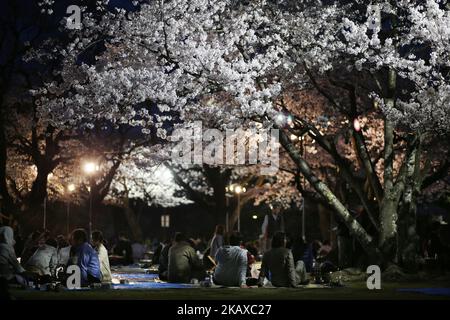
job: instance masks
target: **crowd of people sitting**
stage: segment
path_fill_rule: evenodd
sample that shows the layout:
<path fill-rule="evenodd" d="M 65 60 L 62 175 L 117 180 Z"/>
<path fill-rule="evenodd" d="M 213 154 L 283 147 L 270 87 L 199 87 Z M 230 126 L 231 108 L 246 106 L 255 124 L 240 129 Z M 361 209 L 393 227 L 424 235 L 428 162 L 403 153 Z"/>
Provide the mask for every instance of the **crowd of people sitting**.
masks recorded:
<path fill-rule="evenodd" d="M 241 287 L 270 285 L 281 287 L 295 287 L 309 283 L 307 273 L 313 271 L 314 263 L 320 260 L 321 272 L 330 272 L 337 269 L 329 257 L 332 250 L 329 241 L 322 243 L 317 241 L 309 245 L 305 244 L 301 238 L 294 241 L 289 240 L 285 232 L 275 232 L 269 244 L 264 244 L 265 251 L 261 254 L 261 246 L 256 242 L 250 242 L 244 243 L 240 234 L 235 232 L 225 234 L 223 226 L 219 225 L 204 252 L 198 251 L 198 244 L 192 239 L 187 238 L 183 233 L 176 233 L 172 241 L 166 241 L 154 252 L 153 261 L 159 265 L 158 270 L 160 279 L 170 282 L 181 283 L 194 283 L 198 280 L 210 278 L 215 285 Z M 257 260 L 261 262 L 260 267 L 256 267 Z"/>
<path fill-rule="evenodd" d="M 81 269 L 81 286 L 88 286 L 95 283 L 102 284 L 109 284 L 112 280 L 110 264 L 121 265 L 128 265 L 144 257 L 146 250 L 145 246 L 139 242 L 131 243 L 124 233 L 120 233 L 117 243 L 111 247 L 110 254 L 106 246 L 106 242 L 101 231 L 93 231 L 90 237 L 84 229 L 76 229 L 67 237 L 60 235 L 54 238 L 48 230 L 37 230 L 31 233 L 27 240 L 19 246 L 15 240 L 13 228 L 4 225 L 0 230 L 0 281 L 5 285 L 15 284 L 25 286 L 47 284 L 53 282 L 65 283 L 66 271 L 69 266 L 76 265 Z"/>
<path fill-rule="evenodd" d="M 151 264 L 157 266 L 160 280 L 175 283 L 193 283 L 207 279 L 216 285 L 237 287 L 260 286 L 270 283 L 274 286 L 285 287 L 294 287 L 308 283 L 307 272 L 313 271 L 313 262 L 330 254 L 331 250 L 330 242 L 305 244 L 302 239 L 289 240 L 284 232 L 277 231 L 271 236 L 269 245 L 264 243 L 263 248 L 258 241 L 243 242 L 241 235 L 236 232 L 225 233 L 225 227 L 219 224 L 216 228 L 212 239 L 208 242 L 197 239 L 188 238 L 184 233 L 176 233 L 172 240 L 154 244 Z M 32 233 L 24 243 L 22 251 L 17 254 L 14 237 L 14 231 L 10 226 L 0 227 L 0 279 L 6 283 L 26 286 L 30 284 L 46 284 L 57 281 L 64 283 L 67 268 L 71 265 L 77 265 L 81 272 L 81 286 L 89 286 L 95 284 L 110 284 L 112 280 L 111 265 L 129 265 L 143 258 L 148 248 L 140 242 L 131 243 L 124 233 L 120 233 L 117 241 L 108 252 L 106 242 L 101 231 L 96 230 L 89 236 L 84 229 L 75 229 L 67 238 L 62 235 L 53 238 L 48 230 L 38 230 Z M 256 261 L 262 262 L 256 267 Z M 335 267 L 330 262 L 331 268 Z"/>
<path fill-rule="evenodd" d="M 33 232 L 25 243 L 22 251 L 17 259 L 15 247 L 14 233 L 12 228 L 4 225 L 0 230 L 0 278 L 10 284 L 17 284 L 26 286 L 32 283 L 37 285 L 50 283 L 53 281 L 62 280 L 66 275 L 65 271 L 69 265 L 76 265 L 80 268 L 81 276 L 81 285 L 86 286 L 95 283 L 110 283 L 111 275 L 108 253 L 104 245 L 102 231 L 93 231 L 90 243 L 85 229 L 75 229 L 67 240 L 62 234 L 53 239 L 47 230 Z"/>
<path fill-rule="evenodd" d="M 131 242 L 124 233 L 120 233 L 114 245 L 108 245 L 100 231 L 93 231 L 90 238 L 84 229 L 76 229 L 67 237 L 60 235 L 53 238 L 48 230 L 38 230 L 32 233 L 21 246 L 16 246 L 13 228 L 6 226 L 0 228 L 0 281 L 16 284 L 25 285 L 30 283 L 43 284 L 64 279 L 67 267 L 74 264 L 79 266 L 81 273 L 81 284 L 87 286 L 95 283 L 107 284 L 112 282 L 111 265 L 129 265 L 142 260 L 147 254 L 152 253 L 151 263 L 147 258 L 146 266 L 153 265 L 157 270 L 160 280 L 177 283 L 191 283 L 209 278 L 215 284 L 223 286 L 234 286 L 243 287 L 269 284 L 282 287 L 294 287 L 308 283 L 309 279 L 314 279 L 314 273 L 327 274 L 337 270 L 338 261 L 336 250 L 328 240 L 305 243 L 302 237 L 291 238 L 281 231 L 277 231 L 270 235 L 269 240 L 244 242 L 240 234 L 236 232 L 226 233 L 224 226 L 218 225 L 209 241 L 190 238 L 182 233 L 176 233 L 173 239 L 162 242 L 155 241 L 146 245 L 139 241 Z M 439 241 L 433 238 L 428 248 L 430 256 L 439 256 Z"/>

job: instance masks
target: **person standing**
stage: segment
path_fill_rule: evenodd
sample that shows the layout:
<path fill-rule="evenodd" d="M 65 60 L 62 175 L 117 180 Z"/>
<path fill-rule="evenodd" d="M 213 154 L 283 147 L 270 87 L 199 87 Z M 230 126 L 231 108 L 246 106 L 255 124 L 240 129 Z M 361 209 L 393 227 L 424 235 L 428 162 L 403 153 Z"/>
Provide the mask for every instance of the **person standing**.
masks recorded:
<path fill-rule="evenodd" d="M 285 228 L 284 217 L 281 212 L 282 208 L 281 202 L 277 201 L 269 205 L 272 212 L 265 216 L 264 221 L 262 227 L 262 232 L 264 244 L 261 248 L 265 251 L 271 250 L 271 244 L 273 237 L 276 232 L 285 232 Z"/>

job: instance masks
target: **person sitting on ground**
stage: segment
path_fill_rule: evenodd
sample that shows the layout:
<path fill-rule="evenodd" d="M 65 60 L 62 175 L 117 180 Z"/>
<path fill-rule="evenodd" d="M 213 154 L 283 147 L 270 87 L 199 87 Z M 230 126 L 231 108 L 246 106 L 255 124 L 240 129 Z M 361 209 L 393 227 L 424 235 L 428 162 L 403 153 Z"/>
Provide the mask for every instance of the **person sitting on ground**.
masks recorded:
<path fill-rule="evenodd" d="M 318 251 L 318 256 L 324 258 L 328 256 L 332 250 L 332 248 L 331 244 L 329 240 L 325 240 L 322 244 Z"/>
<path fill-rule="evenodd" d="M 30 278 L 34 279 L 38 283 L 42 284 L 51 282 L 55 275 L 58 262 L 57 255 L 57 250 L 56 248 L 57 244 L 55 240 L 50 238 L 48 233 L 43 233 L 37 242 L 38 247 L 32 256 L 26 261 L 24 265 Z"/>
<path fill-rule="evenodd" d="M 294 260 L 294 264 L 295 263 L 300 260 L 303 260 L 304 255 L 307 248 L 307 245 L 301 235 L 299 235 L 295 237 L 293 243 L 292 241 L 292 246 L 291 250 L 293 255 Z"/>
<path fill-rule="evenodd" d="M 115 259 L 116 264 L 129 265 L 133 264 L 133 252 L 130 240 L 129 240 L 124 232 L 120 232 L 119 235 L 119 240 L 113 250 L 113 254 L 119 259 Z"/>
<path fill-rule="evenodd" d="M 159 266 L 158 267 L 158 272 L 160 280 L 167 281 L 167 277 L 169 260 L 169 249 L 170 249 L 172 245 L 172 241 L 169 239 L 165 241 L 161 250 L 160 257 L 159 255 L 158 262 Z"/>
<path fill-rule="evenodd" d="M 100 264 L 101 277 L 102 283 L 112 283 L 112 278 L 109 261 L 108 252 L 106 248 L 103 243 L 104 243 L 104 239 L 103 235 L 101 231 L 96 230 L 92 234 L 92 245 L 97 252 Z"/>
<path fill-rule="evenodd" d="M 306 283 L 306 272 L 303 261 L 299 260 L 295 267 L 292 251 L 286 248 L 286 234 L 283 232 L 276 232 L 273 238 L 272 245 L 272 249 L 264 254 L 262 261 L 259 284 L 262 285 L 265 277 L 271 282 L 273 286 L 280 287 L 296 287 L 300 284 Z"/>
<path fill-rule="evenodd" d="M 159 243 L 157 247 L 155 249 L 153 255 L 151 264 L 154 265 L 159 265 L 160 258 L 163 247 L 164 249 L 165 243 Z"/>
<path fill-rule="evenodd" d="M 218 250 L 215 258 L 218 264 L 215 269 L 213 277 L 214 283 L 219 285 L 228 286 L 246 287 L 246 280 L 248 261 L 247 250 L 241 248 L 240 245 L 241 240 L 240 235 L 236 233 L 232 233 L 227 237 L 225 245 Z"/>
<path fill-rule="evenodd" d="M 145 258 L 144 257 L 147 251 L 147 247 L 142 241 L 138 240 L 139 241 L 135 241 L 131 246 L 132 250 L 132 254 L 133 260 L 136 264 L 137 263 L 141 260 Z"/>
<path fill-rule="evenodd" d="M 15 239 L 15 243 L 14 247 L 15 251 L 17 254 L 21 254 L 22 253 L 24 248 L 25 242 L 22 236 L 21 228 L 19 223 L 17 220 L 13 219 L 10 225 L 13 230 Z M 20 258 L 20 256 L 17 257 Z"/>
<path fill-rule="evenodd" d="M 203 279 L 205 275 L 202 262 L 199 258 L 194 248 L 188 243 L 188 240 L 183 233 L 177 233 L 175 236 L 175 242 L 169 250 L 168 269 L 168 281 L 175 283 L 189 283 L 193 279 Z"/>
<path fill-rule="evenodd" d="M 251 255 L 253 255 L 256 260 L 259 256 L 258 247 L 257 241 L 249 241 L 245 243 L 245 247 Z"/>
<path fill-rule="evenodd" d="M 8 226 L 3 226 L 5 227 L 0 227 L 0 278 L 2 278 L 4 282 L 24 285 L 26 284 L 25 275 L 25 270 L 19 263 L 17 259 L 16 254 L 14 250 L 14 233 L 12 228 Z"/>
<path fill-rule="evenodd" d="M 81 274 L 81 286 L 87 286 L 94 283 L 101 283 L 101 270 L 99 258 L 97 253 L 88 242 L 86 230 L 82 229 L 77 229 L 72 232 L 71 241 L 72 246 L 70 263 L 76 265 L 80 268 Z"/>
<path fill-rule="evenodd" d="M 334 251 L 330 241 L 329 240 L 325 240 L 322 244 L 323 245 L 319 248 L 318 255 L 318 259 L 321 263 L 321 267 L 320 268 L 322 273 L 324 274 L 328 274 L 328 273 L 337 271 L 337 265 L 336 267 L 337 261 L 336 252 Z"/>
<path fill-rule="evenodd" d="M 195 245 L 194 249 L 199 252 L 202 253 L 207 249 L 207 243 L 202 236 L 197 236 L 192 238 L 194 242 Z"/>
<path fill-rule="evenodd" d="M 25 242 L 23 252 L 22 250 L 21 256 L 21 260 L 23 266 L 31 257 L 34 254 L 38 247 L 38 240 L 41 238 L 42 234 L 47 232 L 48 231 L 43 231 L 37 230 L 33 232 L 32 232 Z"/>
<path fill-rule="evenodd" d="M 61 266 L 66 267 L 69 261 L 70 255 L 70 245 L 66 239 L 63 235 L 58 235 L 56 239 L 57 243 L 57 252 L 58 266 Z"/>

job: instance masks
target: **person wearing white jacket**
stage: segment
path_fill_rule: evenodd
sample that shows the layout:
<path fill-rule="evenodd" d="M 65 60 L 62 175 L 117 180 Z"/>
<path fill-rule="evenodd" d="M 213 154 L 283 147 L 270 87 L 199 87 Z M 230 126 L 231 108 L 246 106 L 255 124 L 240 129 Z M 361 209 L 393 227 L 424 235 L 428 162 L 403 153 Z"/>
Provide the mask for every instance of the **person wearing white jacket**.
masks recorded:
<path fill-rule="evenodd" d="M 44 235 L 39 238 L 38 243 L 38 247 L 34 253 L 29 259 L 28 261 L 25 261 L 25 269 L 32 274 L 34 274 L 40 277 L 46 276 L 46 281 L 43 282 L 50 281 L 50 278 L 54 277 L 58 263 L 56 245 L 54 246 L 47 244 L 47 236 Z"/>
<path fill-rule="evenodd" d="M 102 277 L 102 283 L 110 283 L 112 282 L 112 278 L 109 261 L 108 252 L 103 243 L 104 240 L 103 235 L 101 231 L 94 231 L 92 234 L 92 245 L 97 252 L 99 257 L 100 265 L 100 269 Z"/>

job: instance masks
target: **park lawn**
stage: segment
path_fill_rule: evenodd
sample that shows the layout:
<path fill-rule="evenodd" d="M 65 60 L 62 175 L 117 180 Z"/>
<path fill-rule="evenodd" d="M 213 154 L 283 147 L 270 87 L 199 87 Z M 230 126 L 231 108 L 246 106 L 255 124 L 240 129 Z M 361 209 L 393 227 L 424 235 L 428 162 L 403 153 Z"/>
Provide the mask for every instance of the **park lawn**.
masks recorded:
<path fill-rule="evenodd" d="M 26 290 L 12 290 L 11 295 L 18 300 L 323 300 L 396 300 L 419 299 L 450 300 L 449 296 L 426 295 L 421 293 L 405 292 L 398 292 L 397 289 L 404 288 L 450 288 L 450 283 L 434 282 L 383 283 L 381 290 L 368 290 L 366 286 L 365 282 L 352 282 L 345 287 L 339 288 L 287 289 L 289 288 L 251 288 L 247 289 L 229 288 L 203 288 L 136 290 L 107 290 L 73 291 L 50 292 Z"/>

